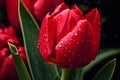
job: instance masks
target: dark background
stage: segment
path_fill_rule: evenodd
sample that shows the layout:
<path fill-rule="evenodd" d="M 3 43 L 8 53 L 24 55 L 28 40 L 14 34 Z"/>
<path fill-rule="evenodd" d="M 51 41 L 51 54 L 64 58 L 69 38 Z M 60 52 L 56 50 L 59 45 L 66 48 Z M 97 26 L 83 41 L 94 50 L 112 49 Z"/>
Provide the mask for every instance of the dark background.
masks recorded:
<path fill-rule="evenodd" d="M 115 0 L 90 0 L 92 1 L 88 0 L 65 0 L 66 4 L 70 5 L 75 3 L 77 4 L 81 4 L 87 6 L 87 10 L 84 10 L 84 13 L 86 13 L 92 9 L 97 7 L 101 15 L 101 21 L 102 19 L 101 24 L 102 22 L 101 29 L 101 44 L 100 49 L 113 48 L 120 48 L 120 17 L 119 19 L 120 15 L 120 5 L 119 1 Z M 120 55 L 118 55 L 112 58 L 117 58 L 117 62 L 116 69 L 113 76 L 112 80 L 120 80 Z M 99 69 L 100 68 L 105 64 L 106 61 L 107 63 L 107 60 L 102 63 L 96 66 L 93 71 L 90 71 L 89 74 L 85 75 L 85 76 L 84 80 L 92 80 L 92 78 L 96 73 Z"/>

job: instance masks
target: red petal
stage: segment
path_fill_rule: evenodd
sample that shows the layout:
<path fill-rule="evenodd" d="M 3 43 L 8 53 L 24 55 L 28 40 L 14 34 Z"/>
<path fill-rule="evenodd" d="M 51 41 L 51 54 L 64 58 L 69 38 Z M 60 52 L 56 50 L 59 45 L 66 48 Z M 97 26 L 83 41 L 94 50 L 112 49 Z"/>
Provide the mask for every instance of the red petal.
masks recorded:
<path fill-rule="evenodd" d="M 18 14 L 18 0 L 6 0 L 6 7 L 7 15 L 9 22 L 13 25 L 18 29 L 20 29 L 19 19 Z M 31 0 L 20 0 L 23 1 L 23 2 L 27 8 L 32 14 L 33 11 L 33 6 L 31 2 L 29 1 Z"/>
<path fill-rule="evenodd" d="M 52 6 L 53 0 L 37 0 L 35 4 L 34 5 L 34 12 L 35 16 L 40 23 L 42 19 L 47 13 L 52 11 L 53 9 L 53 4 Z"/>
<path fill-rule="evenodd" d="M 102 25 L 100 24 L 100 15 L 96 7 L 95 9 L 91 10 L 87 15 L 85 15 L 85 18 L 89 20 L 93 27 L 95 34 L 96 41 L 98 41 L 98 42 L 96 42 L 96 45 L 100 45 L 100 26 Z M 96 47 L 96 48 L 99 48 L 99 47 Z M 96 50 L 96 49 L 95 50 Z M 97 51 L 96 51 L 97 52 Z"/>
<path fill-rule="evenodd" d="M 4 62 L 1 68 L 0 73 L 0 79 L 3 80 L 9 80 L 7 79 L 12 80 L 18 80 L 18 78 L 15 67 L 13 59 L 12 60 L 12 55 L 9 55 Z"/>
<path fill-rule="evenodd" d="M 54 54 L 52 54 L 53 51 L 55 39 L 55 26 L 52 20 L 52 18 L 48 13 L 44 19 L 43 19 L 40 32 L 38 42 L 38 47 L 45 61 L 50 62 L 50 56 Z M 53 56 L 52 57 L 53 59 Z"/>
<path fill-rule="evenodd" d="M 61 38 L 62 38 L 68 33 L 72 30 L 73 30 L 73 29 L 79 20 L 83 18 L 79 15 L 77 14 L 76 13 L 74 8 L 74 10 L 72 9 L 73 10 L 67 9 L 63 10 L 60 12 L 60 13 L 55 16 L 54 17 L 54 21 L 56 25 L 56 32 L 57 30 L 56 37 L 56 45 L 58 43 Z"/>
<path fill-rule="evenodd" d="M 63 3 L 58 6 L 57 7 L 52 14 L 53 16 L 56 15 L 62 11 L 68 9 L 67 5 Z"/>
<path fill-rule="evenodd" d="M 63 38 L 60 40 L 55 49 L 56 49 L 56 60 L 59 66 L 63 68 L 74 68 L 81 67 L 87 65 L 90 61 L 94 59 L 94 57 L 96 54 L 93 50 L 95 46 L 93 40 L 94 38 L 95 40 L 94 35 L 94 33 L 92 27 L 88 21 L 86 20 L 80 20 L 74 30 L 69 33 Z"/>
<path fill-rule="evenodd" d="M 91 21 L 89 22 L 93 25 L 98 25 L 99 24 L 100 26 L 100 15 L 97 9 L 98 8 L 96 8 L 92 10 L 87 14 L 86 13 L 85 18 L 89 20 L 87 21 Z"/>
<path fill-rule="evenodd" d="M 81 19 L 83 17 L 83 13 L 81 9 L 80 11 L 80 8 L 76 5 L 75 4 L 72 8 L 72 9 L 77 15 L 81 16 Z"/>

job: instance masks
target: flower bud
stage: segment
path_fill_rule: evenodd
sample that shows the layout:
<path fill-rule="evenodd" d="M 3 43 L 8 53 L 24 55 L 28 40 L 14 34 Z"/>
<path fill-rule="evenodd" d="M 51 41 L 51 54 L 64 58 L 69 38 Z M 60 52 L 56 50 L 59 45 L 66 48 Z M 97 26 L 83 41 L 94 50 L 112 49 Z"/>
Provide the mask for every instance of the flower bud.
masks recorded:
<path fill-rule="evenodd" d="M 57 7 L 53 13 L 48 13 L 44 18 L 42 22 L 38 40 L 38 48 L 44 60 L 49 63 L 53 63 L 57 64 L 62 68 L 76 68 L 85 66 L 90 63 L 94 59 L 98 52 L 100 43 L 100 15 L 97 9 L 94 9 L 85 15 L 83 15 L 83 12 L 75 5 L 70 9 L 63 3 Z"/>

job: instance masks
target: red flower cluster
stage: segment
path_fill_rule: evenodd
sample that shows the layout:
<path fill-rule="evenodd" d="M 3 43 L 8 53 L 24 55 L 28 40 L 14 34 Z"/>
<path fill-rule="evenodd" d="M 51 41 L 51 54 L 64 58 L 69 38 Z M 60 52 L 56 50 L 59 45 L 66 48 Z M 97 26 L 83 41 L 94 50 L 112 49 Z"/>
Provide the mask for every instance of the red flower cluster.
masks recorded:
<path fill-rule="evenodd" d="M 6 17 L 4 18 L 7 18 L 7 22 L 4 22 L 5 24 L 10 25 L 12 26 L 7 26 L 3 25 L 0 21 L 0 80 L 18 80 L 18 78 L 15 67 L 13 59 L 7 43 L 9 42 L 17 46 L 19 52 L 24 61 L 27 63 L 25 55 L 25 52 L 23 47 L 21 47 L 19 41 L 17 37 L 17 33 L 15 32 L 16 28 L 18 30 L 20 30 L 20 26 L 18 14 L 18 0 L 0 0 L 0 11 L 6 12 Z M 63 2 L 63 0 L 21 0 L 24 4 L 26 7 L 35 18 L 39 24 L 40 24 L 40 23 L 42 19 L 46 14 L 48 12 L 52 12 L 57 5 Z"/>
<path fill-rule="evenodd" d="M 49 10 L 49 12 L 53 11 L 56 6 L 62 2 L 64 1 L 61 0 L 21 0 L 25 5 L 27 8 L 36 19 L 37 19 L 38 23 L 41 22 L 42 19 Z M 6 0 L 6 6 L 8 19 L 10 23 L 11 24 L 17 28 L 18 29 L 20 29 L 20 27 L 18 15 L 18 0 Z"/>
<path fill-rule="evenodd" d="M 0 80 L 9 80 L 7 79 L 12 80 L 18 80 L 18 78 L 15 67 L 11 52 L 10 52 L 9 48 L 7 44 L 7 42 L 9 42 L 17 46 L 19 52 L 24 61 L 27 62 L 26 59 L 24 48 L 21 46 L 20 47 L 19 40 L 18 41 L 16 33 L 13 27 L 12 26 L 8 26 L 8 27 L 0 23 Z"/>
<path fill-rule="evenodd" d="M 48 13 L 44 18 L 42 22 L 41 27 L 38 43 L 38 47 L 45 61 L 49 63 L 54 63 L 58 64 L 61 68 L 75 68 L 82 67 L 86 65 L 92 61 L 95 57 L 98 52 L 100 41 L 100 17 L 99 13 L 97 9 L 94 9 L 84 16 L 81 10 L 75 5 L 70 9 L 63 3 L 64 4 L 59 5 L 52 14 Z"/>

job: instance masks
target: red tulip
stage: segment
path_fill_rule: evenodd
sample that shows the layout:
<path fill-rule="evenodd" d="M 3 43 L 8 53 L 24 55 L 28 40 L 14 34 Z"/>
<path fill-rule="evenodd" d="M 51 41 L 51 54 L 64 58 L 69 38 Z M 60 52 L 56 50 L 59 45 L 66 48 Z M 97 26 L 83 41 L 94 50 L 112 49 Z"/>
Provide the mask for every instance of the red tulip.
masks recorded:
<path fill-rule="evenodd" d="M 20 29 L 20 26 L 18 14 L 18 0 L 6 0 L 6 6 L 8 19 L 10 23 L 18 29 Z M 33 6 L 30 0 L 22 0 L 25 5 L 32 14 L 33 11 Z"/>
<path fill-rule="evenodd" d="M 19 45 L 19 42 L 17 38 L 16 33 L 13 27 L 11 26 L 8 27 L 2 24 L 0 24 L 0 48 L 8 46 L 7 43 L 8 42 L 10 42 L 15 45 Z"/>
<path fill-rule="evenodd" d="M 18 80 L 18 77 L 16 71 L 15 64 L 14 66 L 14 61 L 11 54 L 9 49 L 7 48 L 4 48 L 0 49 L 0 80 Z M 21 56 L 26 63 L 26 57 L 24 53 L 25 52 L 23 47 L 18 47 L 18 50 Z"/>
<path fill-rule="evenodd" d="M 13 57 L 12 59 L 12 55 L 8 47 L 7 41 L 8 42 L 9 42 L 17 46 L 18 50 L 18 51 L 25 62 L 27 64 L 25 53 L 25 52 L 24 48 L 20 46 L 19 41 L 17 38 L 17 36 L 15 30 L 12 26 L 5 26 L 4 24 L 0 23 L 0 80 L 9 80 L 7 79 L 12 80 L 18 80 L 18 78 L 15 67 Z"/>
<path fill-rule="evenodd" d="M 98 52 L 100 43 L 100 15 L 97 9 L 94 9 L 84 16 L 81 10 L 75 5 L 70 9 L 63 3 L 64 4 L 59 5 L 52 14 L 48 13 L 44 18 L 42 22 L 38 42 L 38 48 L 44 60 L 49 63 L 53 63 L 57 64 L 62 68 L 75 68 L 82 67 L 90 63 L 95 57 Z"/>
<path fill-rule="evenodd" d="M 36 18 L 38 22 L 41 22 L 42 18 L 46 15 L 47 12 L 52 12 L 55 8 L 56 6 L 63 2 L 63 0 L 37 0 L 35 4 L 34 5 L 34 13 Z"/>

